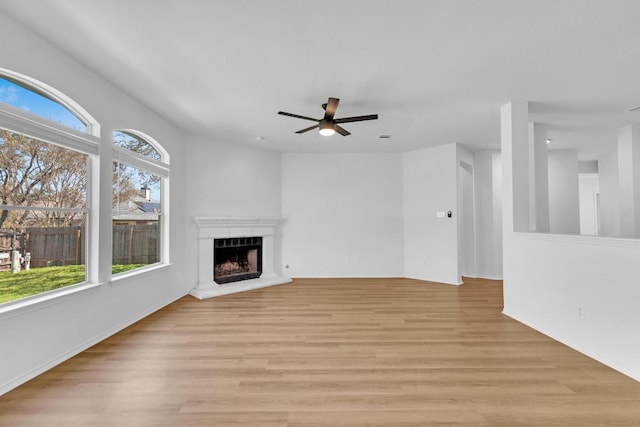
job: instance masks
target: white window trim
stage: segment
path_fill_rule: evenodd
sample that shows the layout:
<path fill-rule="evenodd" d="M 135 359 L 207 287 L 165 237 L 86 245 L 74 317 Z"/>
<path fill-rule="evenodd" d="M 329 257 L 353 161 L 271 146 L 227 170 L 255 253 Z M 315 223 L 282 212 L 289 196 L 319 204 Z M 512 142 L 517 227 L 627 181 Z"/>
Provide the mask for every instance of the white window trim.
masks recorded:
<path fill-rule="evenodd" d="M 153 147 L 161 156 L 162 160 L 157 160 L 117 145 L 112 140 L 113 154 L 113 161 L 137 168 L 155 174 L 161 178 L 160 191 L 160 214 L 158 218 L 160 223 L 160 257 L 159 262 L 130 271 L 112 275 L 113 278 L 128 277 L 154 270 L 149 268 L 153 266 L 161 266 L 170 264 L 169 237 L 170 232 L 169 209 L 170 205 L 169 190 L 169 178 L 170 174 L 169 155 L 167 151 L 153 138 L 148 135 L 133 129 L 115 129 L 111 134 L 113 140 L 113 133 L 118 132 L 128 133 L 142 140 Z"/>
<path fill-rule="evenodd" d="M 19 133 L 29 137 L 76 151 L 96 156 L 99 152 L 100 138 L 65 126 L 45 119 L 40 116 L 34 114 L 14 107 L 7 104 L 0 103 L 0 127 L 9 131 Z"/>
<path fill-rule="evenodd" d="M 114 144 L 113 148 L 114 150 L 114 161 L 128 165 L 154 174 L 163 178 L 169 178 L 169 165 L 163 162 L 156 160 Z"/>
<path fill-rule="evenodd" d="M 85 281 L 0 304 L 0 315 L 17 310 L 21 312 L 27 307 L 34 306 L 41 307 L 43 303 L 53 302 L 61 297 L 98 286 L 97 278 L 98 264 L 97 255 L 90 250 L 98 240 L 97 227 L 91 224 L 97 224 L 98 219 L 92 208 L 92 194 L 99 189 L 99 183 L 92 180 L 92 163 L 98 158 L 100 149 L 100 125 L 84 109 L 57 90 L 36 80 L 23 76 L 0 67 L 0 76 L 6 76 L 14 80 L 24 83 L 26 89 L 36 93 L 44 93 L 49 98 L 66 108 L 88 127 L 86 132 L 69 127 L 8 104 L 0 103 L 0 128 L 87 155 L 87 169 L 86 208 L 77 208 L 77 211 L 86 213 L 85 234 Z M 7 206 L 12 209 L 26 210 L 76 211 L 76 209 L 41 207 L 34 206 Z"/>
<path fill-rule="evenodd" d="M 4 68 L 0 68 L 0 76 L 22 83 L 26 89 L 52 100 L 65 108 L 87 127 L 86 134 L 100 137 L 100 125 L 86 110 L 59 90 L 35 79 L 29 77 Z M 38 115 L 33 115 L 39 121 L 49 121 L 45 118 Z M 63 127 L 66 129 L 73 129 L 71 128 Z"/>
<path fill-rule="evenodd" d="M 80 213 L 84 213 L 88 212 L 88 208 L 62 208 L 41 206 L 21 205 L 0 205 L 0 210 L 15 210 L 30 211 L 55 212 L 63 212 Z"/>
<path fill-rule="evenodd" d="M 20 299 L 3 303 L 0 306 L 0 321 L 19 315 L 23 315 L 31 311 L 40 310 L 46 307 L 63 302 L 69 298 L 74 298 L 84 292 L 95 289 L 106 283 L 89 283 L 85 281 L 76 284 L 53 290 L 44 292 Z"/>
<path fill-rule="evenodd" d="M 170 156 L 168 152 L 153 138 L 149 135 L 137 130 L 133 129 L 119 129 L 116 131 L 123 133 L 132 135 L 143 140 L 149 144 L 160 154 L 162 163 L 168 166 L 170 163 Z"/>

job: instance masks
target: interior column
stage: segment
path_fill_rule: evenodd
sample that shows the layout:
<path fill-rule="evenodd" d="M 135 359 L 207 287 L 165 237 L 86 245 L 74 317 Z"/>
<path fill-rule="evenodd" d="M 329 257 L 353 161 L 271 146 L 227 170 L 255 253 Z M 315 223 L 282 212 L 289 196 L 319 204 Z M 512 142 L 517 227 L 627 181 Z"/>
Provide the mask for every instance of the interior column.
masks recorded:
<path fill-rule="evenodd" d="M 618 169 L 620 204 L 620 233 L 621 237 L 634 238 L 640 237 L 640 125 L 629 125 L 619 129 L 618 135 Z"/>
<path fill-rule="evenodd" d="M 529 231 L 529 160 L 528 127 L 528 103 L 524 101 L 513 101 L 501 107 L 501 146 L 503 174 L 503 230 L 505 235 L 514 231 L 524 232 Z"/>
<path fill-rule="evenodd" d="M 530 230 L 540 232 L 548 232 L 550 228 L 549 209 L 548 155 L 547 138 L 547 130 L 546 125 L 532 122 L 528 124 L 529 136 L 529 147 L 530 205 Z"/>

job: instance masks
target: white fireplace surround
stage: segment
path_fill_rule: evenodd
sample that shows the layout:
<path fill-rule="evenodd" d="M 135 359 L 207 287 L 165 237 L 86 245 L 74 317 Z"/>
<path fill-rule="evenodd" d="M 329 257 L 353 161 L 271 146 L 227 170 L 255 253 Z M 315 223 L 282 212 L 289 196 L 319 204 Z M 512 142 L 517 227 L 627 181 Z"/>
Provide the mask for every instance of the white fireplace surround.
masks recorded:
<path fill-rule="evenodd" d="M 193 218 L 198 228 L 198 283 L 190 292 L 191 296 L 201 299 L 291 282 L 292 280 L 276 273 L 274 251 L 277 226 L 282 220 L 278 218 L 243 218 L 221 217 L 203 217 L 199 216 Z M 219 285 L 214 280 L 214 239 L 229 238 L 236 238 L 238 237 L 262 237 L 262 273 L 259 278 L 246 280 Z"/>

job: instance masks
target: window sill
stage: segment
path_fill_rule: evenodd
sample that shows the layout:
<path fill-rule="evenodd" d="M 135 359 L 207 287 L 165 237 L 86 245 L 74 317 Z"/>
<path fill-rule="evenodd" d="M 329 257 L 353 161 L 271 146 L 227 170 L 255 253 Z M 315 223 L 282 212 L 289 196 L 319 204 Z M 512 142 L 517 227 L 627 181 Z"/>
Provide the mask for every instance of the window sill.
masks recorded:
<path fill-rule="evenodd" d="M 162 270 L 165 270 L 173 265 L 170 263 L 157 263 L 145 267 L 141 267 L 137 269 L 125 272 L 112 276 L 110 283 L 112 285 L 119 285 L 129 279 L 138 278 L 150 275 Z"/>
<path fill-rule="evenodd" d="M 60 289 L 14 301 L 5 303 L 6 305 L 0 307 L 0 321 L 12 317 L 25 314 L 61 303 L 77 297 L 90 291 L 95 291 L 105 283 L 82 283 L 73 285 Z"/>
<path fill-rule="evenodd" d="M 0 321 L 9 318 L 22 315 L 49 307 L 72 299 L 85 294 L 91 291 L 95 291 L 102 286 L 104 282 L 96 283 L 82 283 L 37 295 L 5 303 L 0 308 Z M 129 279 L 142 277 L 153 274 L 159 271 L 164 270 L 173 264 L 167 263 L 165 264 L 156 264 L 123 273 L 113 277 L 110 284 L 114 285 L 118 285 L 125 282 Z"/>

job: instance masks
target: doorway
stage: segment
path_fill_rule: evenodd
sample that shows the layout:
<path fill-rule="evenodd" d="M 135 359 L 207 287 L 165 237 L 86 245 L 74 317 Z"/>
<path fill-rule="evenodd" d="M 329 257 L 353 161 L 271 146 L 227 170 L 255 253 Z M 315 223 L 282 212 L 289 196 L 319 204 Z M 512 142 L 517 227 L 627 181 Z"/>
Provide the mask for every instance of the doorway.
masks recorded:
<path fill-rule="evenodd" d="M 473 167 L 466 162 L 460 162 L 458 170 L 459 219 L 458 223 L 459 239 L 459 270 L 460 276 L 473 277 L 477 277 L 476 271 L 475 230 L 474 188 Z"/>

